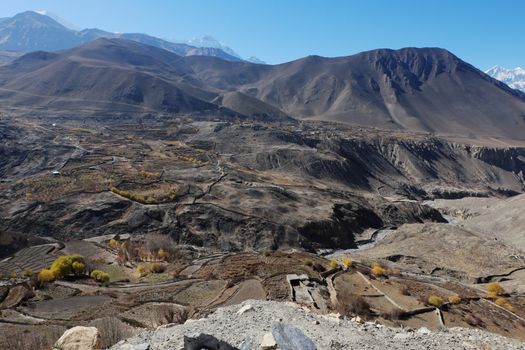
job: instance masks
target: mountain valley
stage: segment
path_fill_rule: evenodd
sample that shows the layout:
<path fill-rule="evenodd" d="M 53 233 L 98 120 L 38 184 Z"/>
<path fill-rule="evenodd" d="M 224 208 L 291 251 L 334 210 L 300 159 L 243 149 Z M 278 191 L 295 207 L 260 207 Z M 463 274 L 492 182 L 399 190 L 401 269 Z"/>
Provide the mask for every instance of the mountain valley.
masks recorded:
<path fill-rule="evenodd" d="M 23 46 L 23 52 L 0 51 L 0 349 L 45 349 L 61 343 L 76 326 L 87 327 L 98 334 L 91 349 L 193 349 L 187 344 L 205 339 L 228 349 L 253 349 L 271 339 L 283 349 L 289 334 L 318 349 L 375 348 L 521 348 L 525 339 L 525 243 L 522 213 L 525 196 L 525 94 L 440 48 L 377 49 L 343 57 L 310 56 L 276 65 L 247 62 L 213 40 L 176 44 L 142 34 L 109 35 L 96 29 L 77 31 L 49 21 L 49 31 L 41 29 L 39 43 L 51 43 L 45 36 L 55 37 L 58 46 Z M 6 32 L 27 35 L 26 16 L 39 23 L 41 14 L 26 14 L 0 20 L 0 39 Z M 0 50 L 20 50 L 24 39 L 3 40 Z"/>

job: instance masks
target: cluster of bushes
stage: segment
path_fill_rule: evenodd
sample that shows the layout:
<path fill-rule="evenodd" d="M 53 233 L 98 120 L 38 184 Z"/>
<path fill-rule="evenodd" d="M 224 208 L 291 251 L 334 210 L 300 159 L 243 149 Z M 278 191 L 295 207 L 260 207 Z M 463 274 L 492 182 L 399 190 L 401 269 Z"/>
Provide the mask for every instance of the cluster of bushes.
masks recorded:
<path fill-rule="evenodd" d="M 59 256 L 52 264 L 49 268 L 42 269 L 37 276 L 39 282 L 46 283 L 67 278 L 83 277 L 88 275 L 96 281 L 106 285 L 109 283 L 110 278 L 109 274 L 100 270 L 94 270 L 89 274 L 88 274 L 84 257 L 75 253 L 74 255 L 69 255 Z"/>
<path fill-rule="evenodd" d="M 500 283 L 494 282 L 493 283 L 489 283 L 487 286 L 487 297 L 491 299 L 495 299 L 494 303 L 499 306 L 503 307 L 509 311 L 513 311 L 515 309 L 514 308 L 508 301 L 505 297 L 506 292 L 502 285 Z"/>
<path fill-rule="evenodd" d="M 494 282 L 488 284 L 486 290 L 487 288 L 487 296 L 490 298 L 495 298 L 504 294 L 505 292 L 505 290 L 501 284 L 496 282 Z"/>
<path fill-rule="evenodd" d="M 154 258 L 166 261 L 173 261 L 179 259 L 181 256 L 177 243 L 173 240 L 171 236 L 163 234 L 153 233 L 147 235 L 144 242 L 143 249 L 145 249 L 147 254 L 148 254 Z"/>
<path fill-rule="evenodd" d="M 319 269 L 315 266 L 318 264 L 314 264 L 313 260 L 307 258 L 303 260 L 304 265 L 310 267 L 314 267 L 314 270 L 318 271 L 319 270 L 324 271 L 327 270 L 323 267 L 322 269 Z M 335 259 L 331 259 L 328 263 L 328 269 L 331 270 L 336 269 L 340 267 L 340 264 Z M 352 266 L 353 262 L 352 259 L 351 259 L 347 257 L 343 257 L 342 262 L 343 266 L 347 269 Z"/>
<path fill-rule="evenodd" d="M 419 300 L 425 303 L 425 304 L 440 308 L 445 304 L 445 300 L 443 297 L 436 295 L 430 295 L 426 300 L 422 299 Z M 456 295 L 452 295 L 447 298 L 448 302 L 448 304 L 451 304 L 456 305 L 461 303 L 462 302 L 462 298 L 460 296 Z"/>
<path fill-rule="evenodd" d="M 381 266 L 380 263 L 376 262 L 373 262 L 371 266 L 371 270 L 373 275 L 376 277 L 381 277 L 386 276 L 386 269 Z"/>
<path fill-rule="evenodd" d="M 85 274 L 86 266 L 84 258 L 80 255 L 77 254 L 73 255 L 66 255 L 58 257 L 53 263 L 50 268 L 41 270 L 37 278 L 42 282 L 50 282 L 59 279 L 63 279 L 67 277 L 77 277 L 81 276 Z"/>

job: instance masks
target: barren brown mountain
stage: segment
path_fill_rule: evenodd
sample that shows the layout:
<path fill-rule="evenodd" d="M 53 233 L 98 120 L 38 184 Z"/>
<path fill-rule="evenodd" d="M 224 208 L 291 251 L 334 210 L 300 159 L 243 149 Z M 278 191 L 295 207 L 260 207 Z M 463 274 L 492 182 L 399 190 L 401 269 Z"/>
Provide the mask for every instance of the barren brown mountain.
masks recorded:
<path fill-rule="evenodd" d="M 523 94 L 491 78 L 447 51 L 439 48 L 408 48 L 397 50 L 380 49 L 346 57 L 330 58 L 311 56 L 296 61 L 274 66 L 252 64 L 245 62 L 231 62 L 212 57 L 198 56 L 180 57 L 170 52 L 135 42 L 117 39 L 99 39 L 84 46 L 55 54 L 32 53 L 0 69 L 0 103 L 5 107 L 36 106 L 61 110 L 78 109 L 78 101 L 88 110 L 111 113 L 118 109 L 128 112 L 167 112 L 172 113 L 217 111 L 221 102 L 242 114 L 319 119 L 374 127 L 429 132 L 443 135 L 523 139 L 525 128 L 525 98 Z"/>

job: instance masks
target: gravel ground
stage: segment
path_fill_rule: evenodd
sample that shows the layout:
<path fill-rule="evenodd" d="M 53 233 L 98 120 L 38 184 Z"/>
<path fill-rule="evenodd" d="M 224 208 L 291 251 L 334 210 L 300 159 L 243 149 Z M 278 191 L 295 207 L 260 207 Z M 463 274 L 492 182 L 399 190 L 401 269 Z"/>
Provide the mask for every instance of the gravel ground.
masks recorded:
<path fill-rule="evenodd" d="M 264 335 L 271 331 L 271 327 L 274 322 L 290 324 L 302 330 L 316 345 L 318 349 L 459 349 L 525 349 L 525 344 L 518 341 L 475 329 L 454 328 L 438 332 L 431 332 L 424 328 L 414 330 L 410 329 L 390 328 L 372 323 L 361 323 L 340 319 L 335 315 L 318 315 L 293 303 L 249 300 L 241 304 L 221 308 L 206 318 L 197 320 L 189 320 L 184 325 L 163 326 L 155 330 L 147 331 L 127 340 L 120 342 L 111 349 L 118 350 L 147 349 L 151 350 L 170 349 L 178 350 L 183 348 L 183 336 L 196 336 L 201 333 L 210 334 L 235 346 L 239 347 L 246 338 L 251 338 L 254 345 L 253 350 L 258 349 Z M 238 310 L 247 305 L 252 307 L 239 315 Z"/>

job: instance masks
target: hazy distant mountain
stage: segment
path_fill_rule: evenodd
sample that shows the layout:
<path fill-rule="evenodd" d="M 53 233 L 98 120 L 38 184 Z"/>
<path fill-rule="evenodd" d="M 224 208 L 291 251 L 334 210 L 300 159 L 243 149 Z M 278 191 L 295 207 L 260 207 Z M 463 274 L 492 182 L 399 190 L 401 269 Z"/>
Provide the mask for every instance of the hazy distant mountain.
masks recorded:
<path fill-rule="evenodd" d="M 374 50 L 347 57 L 329 58 L 311 56 L 280 65 L 263 65 L 244 62 L 233 62 L 206 56 L 179 56 L 170 52 L 136 42 L 118 39 L 99 39 L 84 46 L 55 54 L 35 53 L 24 55 L 9 65 L 0 67 L 0 106 L 30 106 L 61 110 L 78 110 L 78 104 L 81 100 L 83 108 L 105 112 L 126 111 L 149 111 L 222 113 L 223 108 L 245 115 L 276 118 L 291 116 L 298 118 L 312 118 L 373 127 L 431 132 L 439 134 L 467 136 L 483 136 L 525 139 L 525 95 L 492 78 L 442 48 L 409 48 L 398 50 Z"/>
<path fill-rule="evenodd" d="M 76 46 L 82 43 L 79 39 L 75 31 L 67 28 L 49 17 L 31 11 L 27 11 L 16 15 L 1 22 L 0 25 L 0 49 L 5 50 L 20 51 L 27 52 L 40 50 L 51 51 L 59 50 Z"/>
<path fill-rule="evenodd" d="M 213 116 L 254 117 L 276 120 L 290 119 L 285 113 L 249 96 L 225 96 L 209 88 L 193 76 L 192 68 L 184 62 L 184 58 L 171 52 L 130 40 L 99 38 L 82 46 L 56 53 L 36 52 L 26 54 L 7 66 L 0 66 L 0 105 L 35 107 L 44 106 L 47 111 L 76 111 L 87 110 L 111 113 L 127 112 L 131 113 L 158 112 L 180 113 L 203 112 Z M 213 57 L 218 62 L 230 62 Z"/>
<path fill-rule="evenodd" d="M 486 71 L 486 75 L 487 74 L 494 78 L 503 82 L 512 88 L 520 90 L 525 92 L 525 68 L 517 67 L 513 69 L 507 69 L 503 67 L 498 66 L 494 66 L 494 67 Z"/>
<path fill-rule="evenodd" d="M 239 59 L 242 59 L 240 55 L 239 55 L 232 49 L 216 39 L 209 35 L 205 35 L 207 36 L 193 38 L 184 42 L 189 45 L 200 48 L 214 48 L 219 49 L 230 55 Z"/>
<path fill-rule="evenodd" d="M 37 10 L 33 12 L 35 12 L 42 15 L 47 16 L 51 18 L 60 24 L 70 29 L 75 30 L 81 29 L 77 27 L 77 26 L 70 22 L 47 10 Z"/>
<path fill-rule="evenodd" d="M 139 33 L 128 33 L 120 34 L 108 32 L 95 28 L 78 31 L 67 27 L 43 12 L 26 11 L 11 18 L 7 18 L 0 22 L 0 50 L 8 50 L 25 52 L 40 51 L 55 51 L 72 48 L 102 37 L 109 38 L 121 38 L 135 41 L 167 50 L 180 55 L 202 55 L 218 57 L 222 59 L 236 61 L 242 60 L 232 50 L 226 47 L 227 52 L 217 46 L 219 42 L 209 41 L 214 47 L 197 47 L 185 44 L 174 43 L 145 34 Z M 62 23 L 66 22 L 60 19 Z"/>

